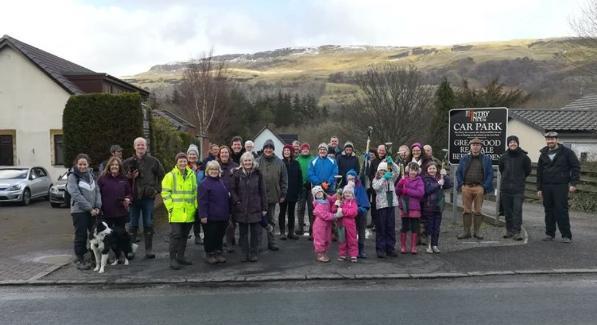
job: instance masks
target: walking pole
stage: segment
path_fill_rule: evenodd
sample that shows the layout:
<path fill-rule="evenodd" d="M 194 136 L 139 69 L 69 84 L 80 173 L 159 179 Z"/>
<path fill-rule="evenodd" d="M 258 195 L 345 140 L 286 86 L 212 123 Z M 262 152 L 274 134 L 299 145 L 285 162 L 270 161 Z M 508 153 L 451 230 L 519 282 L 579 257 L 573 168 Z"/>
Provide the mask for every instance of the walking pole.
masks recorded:
<path fill-rule="evenodd" d="M 453 210 L 452 208 L 453 219 L 453 223 L 456 224 L 458 223 L 458 195 L 456 177 L 456 168 L 454 164 L 450 164 L 450 171 L 453 184 L 454 184 L 452 188 L 452 202 Z"/>
<path fill-rule="evenodd" d="M 496 194 L 495 192 L 496 198 L 496 221 L 498 221 L 499 223 L 501 208 L 500 210 L 501 200 L 501 190 L 500 192 L 501 186 L 501 174 L 499 170 L 499 168 L 497 168 L 496 179 L 497 182 L 496 187 Z"/>

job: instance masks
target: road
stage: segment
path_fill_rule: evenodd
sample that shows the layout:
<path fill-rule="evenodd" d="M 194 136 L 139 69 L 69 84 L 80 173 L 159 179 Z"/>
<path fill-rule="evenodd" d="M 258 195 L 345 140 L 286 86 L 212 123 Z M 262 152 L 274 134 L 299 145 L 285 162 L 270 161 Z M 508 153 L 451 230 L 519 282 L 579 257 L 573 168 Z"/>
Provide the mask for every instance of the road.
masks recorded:
<path fill-rule="evenodd" d="M 143 288 L 77 287 L 0 287 L 0 323 L 5 324 L 158 324 L 396 324 L 542 324 L 594 324 L 597 317 L 597 278 L 593 276 L 560 276 L 528 277 L 523 276 L 444 280 L 410 280 L 386 282 L 353 281 L 349 282 L 272 283 L 261 285 L 238 287 L 225 286 L 211 287 L 179 287 L 166 286 Z"/>

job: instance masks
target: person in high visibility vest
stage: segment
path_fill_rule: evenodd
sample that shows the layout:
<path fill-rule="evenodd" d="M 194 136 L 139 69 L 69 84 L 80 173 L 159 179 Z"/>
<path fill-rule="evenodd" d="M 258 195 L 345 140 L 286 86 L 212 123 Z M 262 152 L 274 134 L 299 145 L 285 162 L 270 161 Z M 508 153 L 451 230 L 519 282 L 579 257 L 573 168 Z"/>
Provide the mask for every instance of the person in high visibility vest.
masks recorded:
<path fill-rule="evenodd" d="M 180 152 L 176 156 L 176 165 L 171 171 L 167 173 L 162 181 L 162 190 L 161 194 L 165 206 L 168 212 L 168 218 L 171 228 L 169 244 L 170 264 L 170 268 L 174 270 L 179 270 L 182 265 L 192 265 L 192 263 L 184 257 L 188 235 L 192 227 L 195 220 L 198 205 L 197 200 L 197 183 L 195 173 L 188 166 L 188 159 L 185 153 Z"/>

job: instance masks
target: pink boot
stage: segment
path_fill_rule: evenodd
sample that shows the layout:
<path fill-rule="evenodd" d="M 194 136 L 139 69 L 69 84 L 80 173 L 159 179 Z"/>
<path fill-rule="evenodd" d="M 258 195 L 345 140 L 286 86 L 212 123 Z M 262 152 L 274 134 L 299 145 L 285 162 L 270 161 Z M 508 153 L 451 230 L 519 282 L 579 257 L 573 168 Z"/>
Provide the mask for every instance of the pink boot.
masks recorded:
<path fill-rule="evenodd" d="M 405 254 L 407 253 L 406 249 L 407 233 L 401 232 L 400 233 L 400 250 L 401 254 Z"/>
<path fill-rule="evenodd" d="M 416 255 L 417 253 L 417 237 L 418 237 L 417 233 L 411 232 L 411 253 L 412 255 Z"/>

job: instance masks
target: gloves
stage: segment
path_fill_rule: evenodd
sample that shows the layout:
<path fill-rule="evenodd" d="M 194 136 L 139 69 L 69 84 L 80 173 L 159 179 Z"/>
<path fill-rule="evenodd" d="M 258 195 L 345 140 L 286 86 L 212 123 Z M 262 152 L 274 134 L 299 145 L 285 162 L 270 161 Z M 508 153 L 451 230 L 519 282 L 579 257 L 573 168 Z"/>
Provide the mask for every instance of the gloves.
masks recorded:
<path fill-rule="evenodd" d="M 337 199 L 335 202 L 335 205 L 338 207 L 342 206 L 341 205 L 341 201 Z"/>
<path fill-rule="evenodd" d="M 323 190 L 327 192 L 327 191 L 329 187 L 329 185 L 327 181 L 326 181 L 322 183 L 321 186 Z"/>
<path fill-rule="evenodd" d="M 390 180 L 392 178 L 393 174 L 390 172 L 386 172 L 383 177 L 385 178 L 383 179 Z"/>
<path fill-rule="evenodd" d="M 394 162 L 391 156 L 388 156 L 386 159 L 386 163 L 387 163 L 390 168 L 391 166 Z"/>
<path fill-rule="evenodd" d="M 343 217 L 343 213 L 341 208 L 339 208 L 336 213 L 334 217 L 336 218 L 334 219 L 338 219 Z"/>
<path fill-rule="evenodd" d="M 448 174 L 447 173 L 446 169 L 442 168 L 440 171 L 440 175 L 444 176 Z"/>
<path fill-rule="evenodd" d="M 440 178 L 442 179 L 438 180 L 438 184 L 441 186 L 445 185 L 444 184 L 444 178 Z"/>
<path fill-rule="evenodd" d="M 369 161 L 370 159 L 370 157 L 368 153 L 366 151 L 363 155 L 363 160 L 365 161 Z"/>

